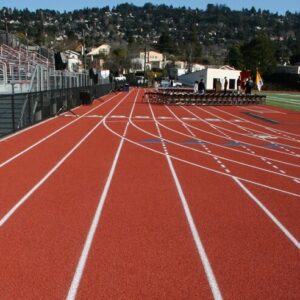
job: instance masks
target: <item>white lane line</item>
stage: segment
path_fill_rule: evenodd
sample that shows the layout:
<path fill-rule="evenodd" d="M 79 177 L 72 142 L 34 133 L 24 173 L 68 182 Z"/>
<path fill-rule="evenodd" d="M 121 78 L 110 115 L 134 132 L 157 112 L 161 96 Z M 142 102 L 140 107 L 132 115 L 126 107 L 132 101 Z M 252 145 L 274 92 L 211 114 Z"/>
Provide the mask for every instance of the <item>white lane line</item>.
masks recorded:
<path fill-rule="evenodd" d="M 60 116 L 54 116 L 54 117 L 46 119 L 46 120 L 40 122 L 29 127 L 27 127 L 16 132 L 10 135 L 6 136 L 2 138 L 0 138 L 0 143 L 4 142 L 10 139 L 23 133 L 35 128 L 44 124 L 52 120 L 54 120 Z"/>
<path fill-rule="evenodd" d="M 275 224 L 284 234 L 299 250 L 300 248 L 300 244 L 298 240 L 292 235 L 276 217 L 259 201 L 257 197 L 255 197 L 253 193 L 248 189 L 245 186 L 237 177 L 233 176 L 232 178 L 248 195 L 264 212 Z"/>
<path fill-rule="evenodd" d="M 265 147 L 247 143 L 250 146 L 257 148 L 263 149 L 263 151 L 267 150 L 269 151 L 287 155 L 292 156 L 291 154 L 282 152 L 283 151 L 277 151 L 271 148 L 267 148 Z M 218 135 L 214 133 L 204 130 L 201 129 L 192 125 L 188 124 L 188 126 L 198 131 L 202 132 L 221 138 L 223 138 L 223 136 Z M 230 148 L 231 151 L 241 153 L 259 158 L 264 157 L 260 155 L 247 153 L 243 151 L 237 150 L 239 149 Z M 207 143 L 211 145 L 217 146 L 219 148 L 224 148 L 228 150 L 229 148 L 225 146 L 218 144 L 208 140 L 202 139 L 202 141 Z M 298 164 L 294 164 L 283 161 L 276 159 L 267 157 L 270 159 L 270 160 L 284 164 L 293 166 L 300 167 Z M 178 120 L 180 120 L 172 110 L 168 107 L 166 107 L 174 117 Z M 175 130 L 160 123 L 160 125 L 166 128 L 171 131 L 175 132 L 179 132 Z M 188 135 L 181 132 L 178 134 L 189 137 Z M 243 143 L 243 141 L 235 139 L 236 142 L 240 142 Z M 190 111 L 191 114 L 195 115 L 195 114 Z"/>
<path fill-rule="evenodd" d="M 204 268 L 214 299 L 219 300 L 223 299 L 216 279 L 211 266 L 203 244 L 201 240 L 200 235 L 195 224 L 185 196 L 171 159 L 168 153 L 164 150 L 167 161 L 174 181 L 185 213 L 196 247 Z M 156 119 L 150 103 L 149 104 L 150 110 L 158 132 L 158 134 L 162 140 L 162 142 L 166 150 L 166 146 L 163 139 L 158 123 Z"/>
<path fill-rule="evenodd" d="M 237 177 L 228 175 L 229 176 L 237 183 L 264 212 L 275 224 L 288 238 L 299 250 L 300 248 L 300 244 L 298 241 L 284 226 L 264 205 L 245 187 L 239 179 L 241 179 Z M 179 159 L 171 156 L 168 156 L 171 161 L 171 158 L 178 159 L 179 161 L 183 161 Z M 154 119 L 157 127 L 159 123 L 155 119 L 155 118 Z M 231 172 L 227 169 L 226 173 Z M 300 195 L 293 194 L 298 197 L 300 196 Z M 243 181 L 249 182 L 251 182 L 247 180 Z M 216 171 L 215 171 L 213 172 L 220 173 Z M 205 168 L 203 169 L 207 169 L 209 168 Z M 258 183 L 253 183 L 256 184 Z"/>
<path fill-rule="evenodd" d="M 126 116 L 124 115 L 113 115 L 109 118 L 126 118 Z"/>
<path fill-rule="evenodd" d="M 86 263 L 94 238 L 100 219 L 103 208 L 111 183 L 117 164 L 120 155 L 125 139 L 130 122 L 128 121 L 125 128 L 116 153 L 113 162 L 107 179 L 102 193 L 91 225 L 79 260 L 76 269 L 73 279 L 71 283 L 69 291 L 66 300 L 75 300 L 76 296 Z M 131 110 L 129 119 L 131 118 L 139 92 L 138 92 Z M 103 120 L 105 124 L 106 116 Z"/>
<path fill-rule="evenodd" d="M 103 105 L 105 104 L 103 103 L 102 103 L 97 106 L 84 114 L 81 116 L 72 121 L 56 130 L 30 146 L 13 156 L 0 164 L 0 168 L 1 168 L 24 154 L 34 148 L 48 139 L 74 123 L 78 121 L 85 116 L 91 112 L 97 109 Z M 114 96 L 107 101 L 109 101 L 116 97 L 118 95 L 116 95 Z"/>
<path fill-rule="evenodd" d="M 20 130 L 12 134 L 2 138 L 0 138 L 0 143 L 4 142 L 5 141 L 21 134 L 27 131 L 29 131 L 50 121 L 54 120 L 59 117 L 61 116 L 59 115 L 51 118 L 49 118 L 45 120 L 33 125 Z M 72 111 L 74 111 L 80 108 L 82 106 L 80 106 L 73 108 Z M 107 99 L 110 100 L 115 97 L 114 95 L 111 99 Z M 104 97 L 107 96 L 106 94 Z M 63 116 L 63 114 L 60 115 Z"/>
<path fill-rule="evenodd" d="M 273 168 L 278 170 L 281 174 L 286 174 L 286 172 L 285 171 L 278 169 L 280 168 L 275 165 L 272 165 Z M 245 146 L 242 146 L 244 149 L 253 154 L 256 154 L 256 152 Z M 230 173 L 230 170 L 226 168 L 227 167 L 223 164 L 218 160 L 217 160 L 220 165 L 224 168 L 227 173 Z M 208 153 L 212 153 L 204 144 L 203 146 L 206 150 Z M 266 162 L 268 161 L 264 158 L 261 158 L 261 159 L 269 164 L 271 164 L 270 162 Z M 184 127 L 187 127 L 186 123 L 182 123 Z M 289 150 L 283 147 L 280 147 L 283 149 L 289 151 Z M 231 139 L 233 139 L 230 136 L 228 137 Z M 180 121 L 179 118 L 178 120 Z"/>
<path fill-rule="evenodd" d="M 195 167 L 200 168 L 207 171 L 221 175 L 229 177 L 233 177 L 233 175 L 230 175 L 215 169 L 210 168 L 200 164 L 196 163 L 171 155 L 170 156 L 171 158 L 178 161 Z M 275 191 L 300 198 L 300 194 L 298 194 L 285 190 L 284 190 L 271 186 L 247 179 L 239 176 L 234 176 L 239 179 L 252 184 L 258 186 Z M 125 138 L 128 142 L 132 143 L 132 144 L 160 155 L 164 155 L 164 152 L 158 151 L 150 147 L 145 146 L 145 145 L 126 138 Z M 108 131 L 109 131 L 116 136 L 121 137 L 119 133 L 113 130 L 104 123 L 104 125 Z M 131 124 L 136 128 L 142 132 L 152 135 L 152 134 L 146 131 L 135 124 L 130 120 Z"/>
<path fill-rule="evenodd" d="M 231 161 L 238 164 L 247 166 L 248 167 L 253 168 L 257 170 L 262 170 L 268 173 L 271 173 L 277 176 L 280 176 L 293 179 L 300 179 L 300 178 L 293 176 L 292 176 L 285 174 L 281 174 L 277 172 L 271 170 L 265 169 L 249 164 L 245 164 L 239 161 L 232 160 L 227 158 L 212 154 L 193 148 L 180 144 L 168 139 L 165 139 L 165 141 L 171 144 L 200 153 L 206 154 L 206 155 L 218 157 L 220 160 L 223 159 L 227 161 Z M 131 124 L 139 130 L 147 134 L 156 138 L 159 138 L 159 136 L 147 131 L 133 123 Z M 255 183 L 258 185 L 262 186 L 266 186 L 271 189 L 281 191 L 288 194 L 292 194 L 294 195 L 296 194 L 294 193 L 290 193 L 286 191 L 265 185 L 261 183 Z M 157 123 L 161 126 L 173 132 L 174 132 L 187 136 L 187 135 L 172 129 L 168 127 L 161 123 L 157 120 Z M 294 165 L 292 166 L 299 167 L 298 165 Z M 188 163 L 193 164 L 192 162 L 188 162 Z M 245 182 L 248 179 L 244 179 Z M 174 115 L 176 119 L 176 115 L 174 114 Z M 195 164 L 196 165 L 200 166 L 201 165 Z M 201 168 L 203 167 L 205 166 L 201 166 Z M 296 195 L 299 196 L 297 193 Z"/>
<path fill-rule="evenodd" d="M 102 121 L 100 121 L 100 123 L 98 123 L 90 130 L 88 134 L 83 137 L 63 158 L 41 179 L 36 185 L 19 200 L 5 215 L 0 221 L 0 226 L 4 226 L 3 225 L 16 211 L 21 205 L 25 203 L 28 199 L 39 187 L 43 185 L 52 174 L 64 163 L 66 159 L 68 159 L 79 146 L 95 131 L 98 127 Z"/>
<path fill-rule="evenodd" d="M 36 190 L 42 186 L 53 173 L 67 160 L 92 133 L 100 126 L 103 121 L 104 120 L 101 120 L 69 151 L 48 173 L 37 183 L 12 207 L 0 220 L 0 227 L 4 225 L 15 212 L 25 203 Z M 120 100 L 120 101 L 108 114 L 111 112 L 118 106 L 122 103 L 126 96 Z"/>
<path fill-rule="evenodd" d="M 223 111 L 215 107 L 213 109 L 226 114 L 245 121 L 258 127 L 262 127 L 267 130 L 277 134 L 290 134 L 288 137 L 289 140 L 294 140 L 300 142 L 300 140 L 298 140 L 290 136 L 291 135 L 298 137 L 300 137 L 300 135 L 291 133 L 292 132 L 287 132 L 282 130 L 270 128 L 270 127 L 262 125 L 258 123 L 256 123 L 246 119 L 233 114 L 226 111 Z M 246 129 L 250 130 L 252 129 L 248 128 Z M 263 131 L 258 131 L 261 132 Z"/>

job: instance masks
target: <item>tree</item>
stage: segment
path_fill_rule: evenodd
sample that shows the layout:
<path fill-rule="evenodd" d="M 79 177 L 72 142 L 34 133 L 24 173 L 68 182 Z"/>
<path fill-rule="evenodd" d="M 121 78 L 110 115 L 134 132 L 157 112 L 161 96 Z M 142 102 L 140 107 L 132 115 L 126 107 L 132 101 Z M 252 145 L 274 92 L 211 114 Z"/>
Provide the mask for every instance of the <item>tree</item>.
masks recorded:
<path fill-rule="evenodd" d="M 178 47 L 175 42 L 171 37 L 170 35 L 165 32 L 163 32 L 159 39 L 157 46 L 158 50 L 164 53 L 177 54 L 178 54 Z"/>
<path fill-rule="evenodd" d="M 251 70 L 254 74 L 258 67 L 262 73 L 269 73 L 273 70 L 276 65 L 276 61 L 274 48 L 269 38 L 265 36 L 259 36 L 254 38 L 250 42 L 245 44 L 241 47 L 241 51 L 243 56 L 244 63 L 244 67 Z"/>
<path fill-rule="evenodd" d="M 244 60 L 243 55 L 241 51 L 241 43 L 240 45 L 239 43 L 234 45 L 229 49 L 228 60 L 230 65 L 235 67 L 237 69 L 243 70 L 244 68 Z"/>

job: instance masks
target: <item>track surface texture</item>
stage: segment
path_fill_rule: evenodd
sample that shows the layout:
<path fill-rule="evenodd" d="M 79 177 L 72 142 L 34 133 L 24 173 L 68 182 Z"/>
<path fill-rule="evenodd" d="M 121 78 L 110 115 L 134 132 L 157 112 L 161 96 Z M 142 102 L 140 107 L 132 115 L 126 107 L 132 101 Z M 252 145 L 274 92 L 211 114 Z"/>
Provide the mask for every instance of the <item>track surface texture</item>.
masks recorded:
<path fill-rule="evenodd" d="M 300 113 L 271 106 L 168 106 L 148 104 L 142 101 L 145 90 L 132 88 L 129 92 L 112 93 L 94 101 L 92 105 L 80 107 L 18 133 L 0 140 L 0 299 L 247 299 L 300 299 Z"/>

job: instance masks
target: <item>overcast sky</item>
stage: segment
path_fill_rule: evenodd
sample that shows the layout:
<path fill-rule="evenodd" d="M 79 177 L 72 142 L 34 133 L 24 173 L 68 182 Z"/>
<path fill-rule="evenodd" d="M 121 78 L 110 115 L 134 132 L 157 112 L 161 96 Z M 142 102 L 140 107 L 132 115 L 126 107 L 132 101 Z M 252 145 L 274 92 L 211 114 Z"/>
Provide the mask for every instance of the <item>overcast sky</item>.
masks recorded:
<path fill-rule="evenodd" d="M 235 10 L 240 10 L 243 8 L 249 8 L 253 7 L 268 10 L 275 13 L 284 14 L 288 10 L 291 12 L 300 12 L 300 0 L 220 0 L 216 1 L 212 0 L 166 0 L 162 1 L 158 0 L 149 1 L 133 0 L 129 1 L 107 0 L 60 0 L 62 1 L 54 0 L 0 0 L 0 7 L 8 7 L 21 9 L 26 8 L 33 10 L 39 9 L 39 8 L 63 11 L 65 10 L 70 11 L 86 7 L 101 7 L 109 5 L 111 7 L 115 6 L 119 4 L 128 2 L 136 5 L 141 6 L 148 2 L 155 4 L 161 4 L 172 5 L 175 7 L 180 7 L 182 6 L 194 8 L 205 9 L 208 3 L 219 4 L 224 4 Z"/>

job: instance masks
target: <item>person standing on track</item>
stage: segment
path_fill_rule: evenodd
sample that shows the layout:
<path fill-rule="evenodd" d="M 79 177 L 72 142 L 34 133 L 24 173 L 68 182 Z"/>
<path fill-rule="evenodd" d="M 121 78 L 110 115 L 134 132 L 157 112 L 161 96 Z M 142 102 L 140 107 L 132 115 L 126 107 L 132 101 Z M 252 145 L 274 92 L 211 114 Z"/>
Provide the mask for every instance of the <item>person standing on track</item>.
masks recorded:
<path fill-rule="evenodd" d="M 198 93 L 198 81 L 195 81 L 193 89 L 194 93 Z"/>
<path fill-rule="evenodd" d="M 224 80 L 224 94 L 226 94 L 227 93 L 228 83 L 227 77 L 225 77 Z"/>
<path fill-rule="evenodd" d="M 201 79 L 198 85 L 198 91 L 200 95 L 204 95 L 205 93 L 205 85 L 203 81 L 203 79 Z"/>
<path fill-rule="evenodd" d="M 241 84 L 242 84 L 241 80 L 241 76 L 239 76 L 237 80 L 237 93 L 240 94 L 241 90 Z"/>
<path fill-rule="evenodd" d="M 249 77 L 246 82 L 245 87 L 245 93 L 249 95 L 251 95 L 252 88 L 253 86 L 253 82 L 251 77 Z"/>

